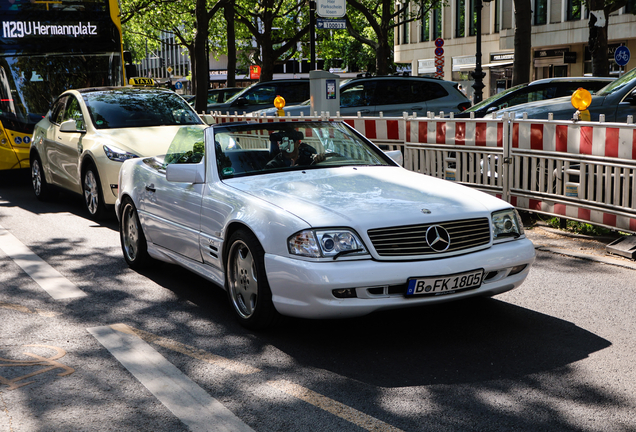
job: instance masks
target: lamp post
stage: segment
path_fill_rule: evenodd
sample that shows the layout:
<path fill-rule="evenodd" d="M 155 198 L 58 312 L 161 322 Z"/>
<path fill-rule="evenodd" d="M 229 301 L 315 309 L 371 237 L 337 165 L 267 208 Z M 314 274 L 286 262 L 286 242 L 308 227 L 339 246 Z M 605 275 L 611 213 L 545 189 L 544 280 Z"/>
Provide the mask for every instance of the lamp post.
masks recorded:
<path fill-rule="evenodd" d="M 484 2 L 489 2 L 492 0 L 475 0 L 476 18 L 476 45 L 475 66 L 475 70 L 472 74 L 474 81 L 473 87 L 474 91 L 473 103 L 475 104 L 481 102 L 483 98 L 483 89 L 485 86 L 482 81 L 486 75 L 482 70 L 481 35 L 481 14 Z"/>

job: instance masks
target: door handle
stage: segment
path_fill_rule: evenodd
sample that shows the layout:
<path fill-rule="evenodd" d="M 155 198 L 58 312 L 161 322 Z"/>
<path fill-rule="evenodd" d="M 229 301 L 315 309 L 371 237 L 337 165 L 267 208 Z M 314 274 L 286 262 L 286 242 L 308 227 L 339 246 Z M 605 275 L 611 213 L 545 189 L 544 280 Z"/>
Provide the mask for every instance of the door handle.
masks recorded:
<path fill-rule="evenodd" d="M 154 184 L 149 184 L 151 185 L 146 185 L 145 187 L 146 191 L 153 192 L 153 193 L 156 192 L 156 188 L 155 188 Z"/>

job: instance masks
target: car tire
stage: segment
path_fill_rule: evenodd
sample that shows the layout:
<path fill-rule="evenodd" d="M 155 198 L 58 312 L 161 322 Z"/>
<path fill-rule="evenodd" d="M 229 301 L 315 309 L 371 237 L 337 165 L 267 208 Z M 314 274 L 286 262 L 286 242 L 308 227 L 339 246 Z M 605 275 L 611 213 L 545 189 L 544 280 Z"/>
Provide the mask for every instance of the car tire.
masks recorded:
<path fill-rule="evenodd" d="M 130 268 L 135 269 L 140 269 L 146 267 L 151 260 L 147 250 L 147 242 L 138 215 L 137 210 L 131 199 L 127 198 L 122 204 L 119 227 L 121 248 L 125 259 Z"/>
<path fill-rule="evenodd" d="M 45 178 L 42 163 L 38 155 L 33 155 L 30 160 L 31 168 L 31 175 L 33 188 L 36 198 L 41 201 L 46 201 L 51 197 L 51 193 L 50 188 Z"/>
<path fill-rule="evenodd" d="M 94 164 L 90 163 L 82 171 L 82 188 L 85 205 L 92 219 L 97 220 L 104 218 L 106 211 L 99 175 Z"/>
<path fill-rule="evenodd" d="M 226 269 L 226 288 L 231 306 L 241 325 L 247 328 L 255 330 L 261 330 L 276 324 L 281 318 L 274 306 L 272 300 L 272 294 L 267 279 L 264 262 L 264 251 L 255 235 L 246 230 L 239 230 L 230 236 L 227 258 L 225 265 Z"/>

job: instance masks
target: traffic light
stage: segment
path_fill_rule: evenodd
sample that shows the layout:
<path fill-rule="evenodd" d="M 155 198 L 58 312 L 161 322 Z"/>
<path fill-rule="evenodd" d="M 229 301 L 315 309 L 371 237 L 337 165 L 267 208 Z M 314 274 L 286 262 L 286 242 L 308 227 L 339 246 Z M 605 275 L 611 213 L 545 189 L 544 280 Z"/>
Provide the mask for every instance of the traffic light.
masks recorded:
<path fill-rule="evenodd" d="M 161 57 L 160 60 L 160 65 L 161 67 L 165 67 L 165 59 Z"/>

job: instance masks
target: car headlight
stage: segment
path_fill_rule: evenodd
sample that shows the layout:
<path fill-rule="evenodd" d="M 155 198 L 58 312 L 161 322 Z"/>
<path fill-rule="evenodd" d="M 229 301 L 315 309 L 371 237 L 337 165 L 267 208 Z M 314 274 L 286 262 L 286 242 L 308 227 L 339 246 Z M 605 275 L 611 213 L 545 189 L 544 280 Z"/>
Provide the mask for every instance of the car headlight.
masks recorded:
<path fill-rule="evenodd" d="M 332 230 L 305 230 L 297 233 L 288 239 L 288 247 L 291 254 L 317 258 L 326 257 L 332 257 L 335 259 L 343 255 L 363 255 L 368 253 L 362 242 L 356 234 L 350 230 L 344 229 L 334 229 Z"/>
<path fill-rule="evenodd" d="M 492 213 L 493 239 L 495 241 L 503 238 L 510 237 L 518 238 L 524 234 L 524 231 L 521 219 L 516 209 L 513 208 Z"/>
<path fill-rule="evenodd" d="M 104 145 L 103 148 L 106 155 L 109 159 L 114 161 L 123 162 L 129 159 L 135 158 L 139 157 L 139 156 L 129 152 L 123 150 L 113 146 Z"/>

